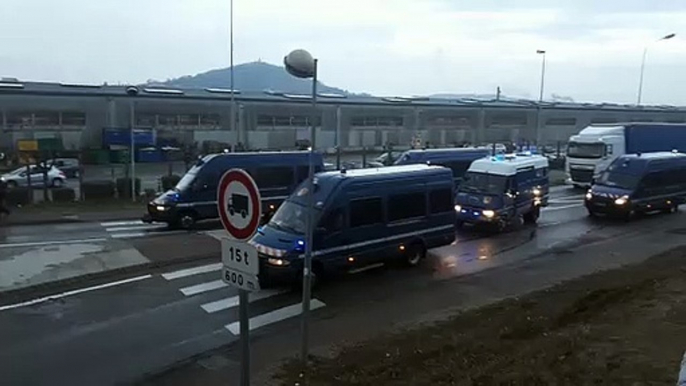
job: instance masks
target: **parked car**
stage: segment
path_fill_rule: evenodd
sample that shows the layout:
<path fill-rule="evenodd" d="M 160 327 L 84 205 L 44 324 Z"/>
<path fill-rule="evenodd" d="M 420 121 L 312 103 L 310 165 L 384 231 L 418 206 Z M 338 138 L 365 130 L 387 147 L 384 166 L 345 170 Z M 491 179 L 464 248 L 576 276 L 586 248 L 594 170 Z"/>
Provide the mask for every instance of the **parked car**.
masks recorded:
<path fill-rule="evenodd" d="M 46 165 L 51 165 L 56 167 L 60 170 L 63 171 L 68 178 L 79 178 L 80 170 L 80 164 L 78 159 L 74 158 L 54 158 L 56 159 L 46 161 Z"/>
<path fill-rule="evenodd" d="M 4 174 L 0 177 L 7 185 L 10 189 L 19 186 L 28 186 L 29 180 L 26 167 L 21 167 L 11 172 Z M 64 172 L 53 166 L 48 169 L 47 176 L 48 185 L 54 187 L 59 187 L 63 186 L 67 178 Z M 44 185 L 44 168 L 34 165 L 30 167 L 30 179 L 32 187 Z"/>

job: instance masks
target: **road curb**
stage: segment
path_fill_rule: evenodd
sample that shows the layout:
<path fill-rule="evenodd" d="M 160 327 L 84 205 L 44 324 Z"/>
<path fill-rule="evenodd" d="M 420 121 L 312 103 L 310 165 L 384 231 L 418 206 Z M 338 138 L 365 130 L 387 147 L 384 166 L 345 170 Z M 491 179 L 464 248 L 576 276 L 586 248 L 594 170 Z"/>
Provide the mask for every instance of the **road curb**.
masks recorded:
<path fill-rule="evenodd" d="M 143 272 L 176 266 L 186 264 L 192 262 L 198 262 L 214 260 L 220 261 L 218 253 L 197 256 L 186 256 L 177 259 L 149 262 L 98 272 L 91 273 L 64 279 L 42 283 L 27 287 L 1 292 L 0 293 L 0 306 L 7 305 L 41 297 L 48 297 L 52 295 L 57 291 L 63 292 L 75 289 L 86 284 L 95 285 L 102 284 L 101 282 L 124 278 L 133 274 L 138 274 Z"/>
<path fill-rule="evenodd" d="M 55 218 L 35 221 L 29 220 L 13 220 L 11 216 L 9 218 L 4 224 L 0 224 L 0 226 L 31 226 L 52 225 L 76 223 L 95 222 L 125 221 L 133 221 L 140 220 L 140 218 L 124 217 L 113 216 L 111 217 L 95 218 L 89 219 L 81 218 L 76 214 L 72 215 L 65 215 L 61 218 Z"/>

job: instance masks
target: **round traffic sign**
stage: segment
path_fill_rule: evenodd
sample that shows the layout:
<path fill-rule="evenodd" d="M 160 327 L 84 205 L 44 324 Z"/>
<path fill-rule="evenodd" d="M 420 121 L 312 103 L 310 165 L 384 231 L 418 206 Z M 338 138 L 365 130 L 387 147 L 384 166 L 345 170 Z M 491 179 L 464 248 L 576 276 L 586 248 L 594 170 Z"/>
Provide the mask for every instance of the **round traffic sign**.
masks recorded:
<path fill-rule="evenodd" d="M 255 233 L 258 227 L 261 213 L 261 198 L 257 185 L 249 174 L 241 169 L 231 169 L 224 174 L 219 181 L 217 202 L 219 215 L 222 225 L 233 238 L 240 241 L 244 241 L 250 239 Z"/>

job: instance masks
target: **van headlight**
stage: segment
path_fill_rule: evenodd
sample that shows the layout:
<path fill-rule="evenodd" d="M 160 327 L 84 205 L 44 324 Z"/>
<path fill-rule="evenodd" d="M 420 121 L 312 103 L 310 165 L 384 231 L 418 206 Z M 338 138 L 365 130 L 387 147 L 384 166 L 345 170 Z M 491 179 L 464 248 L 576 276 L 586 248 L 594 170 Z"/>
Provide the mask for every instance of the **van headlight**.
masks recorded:
<path fill-rule="evenodd" d="M 619 198 L 618 198 L 614 201 L 615 205 L 622 206 L 626 204 L 629 200 L 629 197 L 626 195 Z"/>
<path fill-rule="evenodd" d="M 586 194 L 585 196 L 586 200 L 591 200 L 593 197 L 593 195 L 591 191 L 589 190 Z"/>
<path fill-rule="evenodd" d="M 489 218 L 493 218 L 495 216 L 495 212 L 492 210 L 484 210 L 482 213 L 484 217 Z"/>
<path fill-rule="evenodd" d="M 455 205 L 454 208 L 456 212 L 461 212 L 462 208 L 461 205 Z"/>
<path fill-rule="evenodd" d="M 166 211 L 167 209 L 167 207 L 161 205 L 157 205 L 156 208 L 157 211 L 162 212 Z"/>
<path fill-rule="evenodd" d="M 541 190 L 538 188 L 534 188 L 532 191 L 532 193 L 536 196 L 540 196 L 541 194 Z"/>
<path fill-rule="evenodd" d="M 290 265 L 290 261 L 283 259 L 273 258 L 269 258 L 267 261 L 270 265 L 283 267 L 286 266 Z"/>

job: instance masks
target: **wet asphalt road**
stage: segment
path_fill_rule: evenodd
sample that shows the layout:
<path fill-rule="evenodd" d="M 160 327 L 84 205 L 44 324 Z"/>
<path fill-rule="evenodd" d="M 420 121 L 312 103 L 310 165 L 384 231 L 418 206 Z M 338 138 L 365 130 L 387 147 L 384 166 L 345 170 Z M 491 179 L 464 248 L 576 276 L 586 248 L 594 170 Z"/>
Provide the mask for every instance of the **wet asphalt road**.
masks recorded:
<path fill-rule="evenodd" d="M 99 385 L 128 383 L 189 357 L 237 341 L 237 292 L 219 282 L 219 262 L 199 267 L 191 265 L 160 274 L 153 272 L 131 276 L 131 281 L 31 305 L 0 309 L 0 372 L 6 384 Z M 415 295 L 437 283 L 451 283 L 456 279 L 501 266 L 513 265 L 555 248 L 568 248 L 622 235 L 628 231 L 627 225 L 590 221 L 581 205 L 581 193 L 564 188 L 554 190 L 550 207 L 545 209 L 537 226 L 527 226 L 517 231 L 496 235 L 478 233 L 468 229 L 460 231 L 455 244 L 434 250 L 423 266 L 410 270 L 392 266 L 336 280 L 316 291 L 313 297 L 313 318 L 334 319 L 349 310 L 360 310 L 373 304 L 377 314 L 388 307 L 388 316 L 394 315 L 392 308 L 403 302 L 406 314 L 416 307 L 419 318 L 423 305 L 412 302 Z M 77 239 L 116 239 L 126 242 L 130 237 L 140 244 L 150 240 L 167 240 L 170 250 L 185 235 L 158 228 L 135 229 L 137 224 L 66 224 L 40 227 L 16 227 L 0 232 L 0 252 L 15 243 L 66 242 Z M 275 337 L 297 336 L 300 294 L 275 288 L 257 293 L 250 310 L 253 338 L 262 341 Z M 630 224 L 631 230 L 639 232 L 646 226 L 659 227 L 654 220 Z M 362 320 L 358 323 L 377 323 L 374 319 Z"/>

